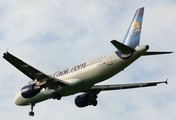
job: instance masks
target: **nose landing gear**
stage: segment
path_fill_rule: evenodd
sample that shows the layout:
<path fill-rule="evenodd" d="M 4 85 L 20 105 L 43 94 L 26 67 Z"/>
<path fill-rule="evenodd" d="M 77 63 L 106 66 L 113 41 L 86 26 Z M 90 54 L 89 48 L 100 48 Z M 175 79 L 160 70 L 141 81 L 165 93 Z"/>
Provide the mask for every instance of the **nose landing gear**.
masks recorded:
<path fill-rule="evenodd" d="M 29 116 L 34 116 L 33 107 L 36 105 L 31 103 L 31 111 L 29 112 Z"/>

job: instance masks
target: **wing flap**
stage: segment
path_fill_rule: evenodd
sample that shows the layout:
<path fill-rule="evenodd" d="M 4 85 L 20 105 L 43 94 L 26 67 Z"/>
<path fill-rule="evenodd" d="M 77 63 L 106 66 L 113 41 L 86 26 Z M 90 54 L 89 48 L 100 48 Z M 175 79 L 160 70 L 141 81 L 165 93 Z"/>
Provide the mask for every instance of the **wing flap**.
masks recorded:
<path fill-rule="evenodd" d="M 98 90 L 100 92 L 101 91 L 116 90 L 128 89 L 135 88 L 148 87 L 153 86 L 157 86 L 157 84 L 166 83 L 167 85 L 167 79 L 166 81 L 158 82 L 154 82 L 144 83 L 140 83 L 126 84 L 121 84 L 107 85 L 94 85 L 94 86 L 89 89 L 91 90 L 95 90 L 98 94 Z"/>

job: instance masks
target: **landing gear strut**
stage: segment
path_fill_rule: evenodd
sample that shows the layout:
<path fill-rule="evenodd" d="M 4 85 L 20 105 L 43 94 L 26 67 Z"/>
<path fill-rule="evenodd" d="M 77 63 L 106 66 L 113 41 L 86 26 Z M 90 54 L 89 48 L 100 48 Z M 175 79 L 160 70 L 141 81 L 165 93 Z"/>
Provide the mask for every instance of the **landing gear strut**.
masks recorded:
<path fill-rule="evenodd" d="M 31 103 L 31 111 L 29 112 L 29 116 L 34 116 L 33 107 L 36 105 Z"/>

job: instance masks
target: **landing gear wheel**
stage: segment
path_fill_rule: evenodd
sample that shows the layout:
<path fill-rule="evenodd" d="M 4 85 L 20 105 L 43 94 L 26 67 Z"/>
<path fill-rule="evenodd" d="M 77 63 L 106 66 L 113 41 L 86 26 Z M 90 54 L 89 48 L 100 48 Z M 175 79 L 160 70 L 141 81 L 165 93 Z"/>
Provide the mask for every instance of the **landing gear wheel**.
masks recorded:
<path fill-rule="evenodd" d="M 32 111 L 30 111 L 29 114 L 29 116 L 34 116 L 34 112 Z"/>
<path fill-rule="evenodd" d="M 93 100 L 92 103 L 93 106 L 96 106 L 98 102 L 97 100 Z"/>
<path fill-rule="evenodd" d="M 53 93 L 52 96 L 53 99 L 56 99 L 56 93 Z"/>
<path fill-rule="evenodd" d="M 60 100 L 62 96 L 60 95 L 62 94 L 58 94 L 57 96 L 57 100 Z"/>
<path fill-rule="evenodd" d="M 55 92 L 52 94 L 52 98 L 55 99 L 60 100 L 62 96 L 61 95 L 60 93 Z"/>

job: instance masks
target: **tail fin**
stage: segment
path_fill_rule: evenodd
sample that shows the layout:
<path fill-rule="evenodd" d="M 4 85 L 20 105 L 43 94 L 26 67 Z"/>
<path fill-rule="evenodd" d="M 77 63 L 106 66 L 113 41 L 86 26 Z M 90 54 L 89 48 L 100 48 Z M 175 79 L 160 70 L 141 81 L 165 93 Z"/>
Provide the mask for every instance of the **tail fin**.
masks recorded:
<path fill-rule="evenodd" d="M 123 45 L 124 44 L 134 49 L 135 49 L 135 47 L 139 45 L 141 31 L 142 27 L 142 23 L 143 17 L 144 7 L 142 8 L 137 9 L 136 14 L 135 12 L 134 18 L 133 18 L 131 23 L 129 27 L 127 32 L 123 41 Z"/>

